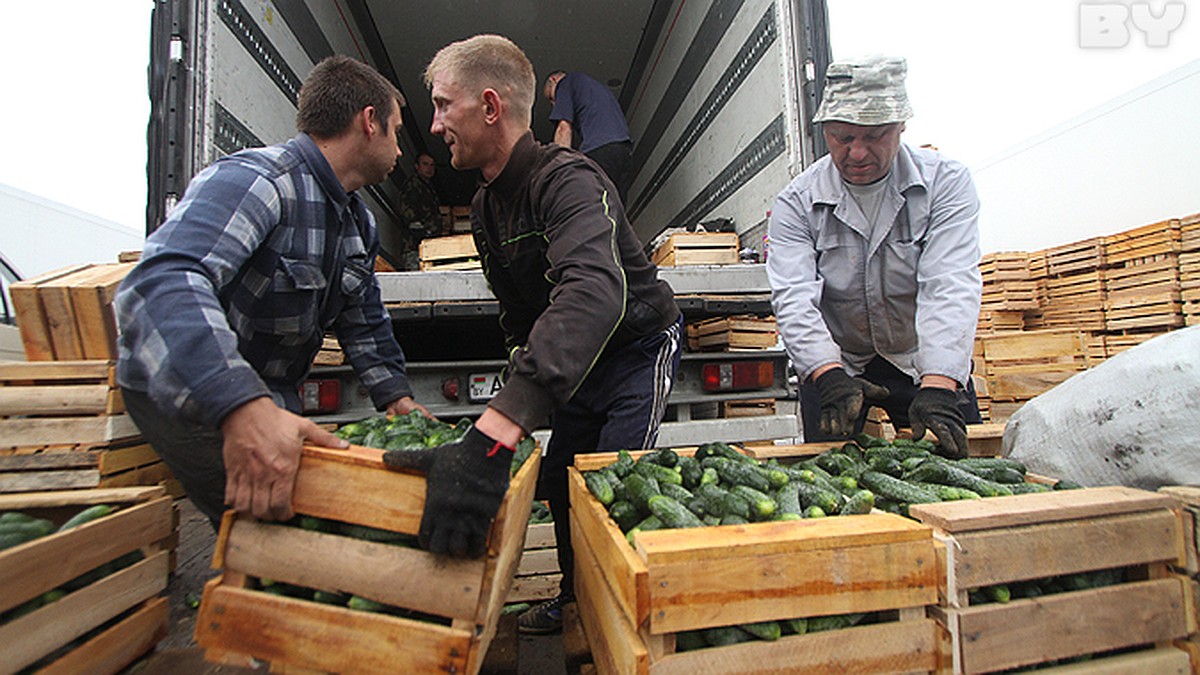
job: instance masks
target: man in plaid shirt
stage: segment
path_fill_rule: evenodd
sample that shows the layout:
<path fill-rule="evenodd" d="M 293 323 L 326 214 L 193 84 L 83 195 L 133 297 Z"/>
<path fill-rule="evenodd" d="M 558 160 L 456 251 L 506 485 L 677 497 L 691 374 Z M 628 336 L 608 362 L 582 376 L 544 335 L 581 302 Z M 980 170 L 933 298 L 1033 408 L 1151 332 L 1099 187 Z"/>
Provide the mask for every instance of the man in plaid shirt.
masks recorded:
<path fill-rule="evenodd" d="M 291 495 L 303 443 L 345 448 L 345 442 L 300 416 L 299 388 L 326 333 L 331 328 L 378 409 L 394 416 L 425 408 L 413 400 L 402 350 L 395 339 L 372 267 L 380 245 L 374 219 L 356 190 L 385 180 L 401 153 L 397 141 L 404 99 L 396 88 L 371 67 L 344 56 L 331 56 L 316 65 L 299 92 L 298 136 L 277 146 L 247 150 L 222 158 L 196 176 L 165 222 L 147 240 L 141 261 L 122 284 L 116 302 L 121 333 L 117 376 L 130 415 L 182 484 L 193 501 L 217 526 L 225 505 L 267 520 L 292 517 Z"/>

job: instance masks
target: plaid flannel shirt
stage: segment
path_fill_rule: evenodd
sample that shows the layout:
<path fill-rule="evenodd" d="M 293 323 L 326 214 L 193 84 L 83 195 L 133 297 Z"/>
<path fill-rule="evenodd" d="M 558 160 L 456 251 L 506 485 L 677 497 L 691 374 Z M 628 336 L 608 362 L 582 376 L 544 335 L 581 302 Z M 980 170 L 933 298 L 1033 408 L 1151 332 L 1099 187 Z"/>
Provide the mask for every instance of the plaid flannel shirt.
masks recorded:
<path fill-rule="evenodd" d="M 198 174 L 164 224 L 147 239 L 141 262 L 122 283 L 116 301 L 120 333 L 117 378 L 120 386 L 148 394 L 161 409 L 216 427 L 233 408 L 266 394 L 292 412 L 300 412 L 299 388 L 330 327 L 378 408 L 412 392 L 405 370 L 404 357 L 383 304 L 372 264 L 380 246 L 373 218 L 358 194 L 347 194 L 311 138 L 302 134 L 280 145 L 243 151 L 221 159 Z"/>

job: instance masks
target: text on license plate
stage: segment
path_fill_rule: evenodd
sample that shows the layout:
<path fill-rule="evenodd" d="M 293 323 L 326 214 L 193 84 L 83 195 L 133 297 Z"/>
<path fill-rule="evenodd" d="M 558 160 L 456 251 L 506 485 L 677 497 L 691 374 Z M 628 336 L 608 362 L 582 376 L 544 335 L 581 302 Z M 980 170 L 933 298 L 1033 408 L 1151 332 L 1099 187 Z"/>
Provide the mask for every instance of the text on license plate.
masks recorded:
<path fill-rule="evenodd" d="M 500 390 L 502 386 L 502 382 L 500 373 L 476 373 L 468 376 L 469 389 L 468 393 L 470 402 L 479 402 L 489 400 L 495 396 Z"/>

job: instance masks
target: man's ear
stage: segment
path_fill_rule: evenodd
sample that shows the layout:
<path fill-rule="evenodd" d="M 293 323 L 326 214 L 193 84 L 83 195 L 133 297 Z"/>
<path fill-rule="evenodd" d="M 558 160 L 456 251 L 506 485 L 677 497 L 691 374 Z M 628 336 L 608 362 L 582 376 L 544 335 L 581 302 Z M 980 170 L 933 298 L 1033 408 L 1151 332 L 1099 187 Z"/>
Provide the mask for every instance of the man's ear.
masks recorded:
<path fill-rule="evenodd" d="M 384 126 L 378 117 L 376 108 L 373 106 L 365 106 L 356 117 L 362 132 L 369 137 L 373 134 L 372 126 L 382 130 Z"/>
<path fill-rule="evenodd" d="M 482 93 L 485 121 L 488 124 L 495 124 L 501 119 L 503 110 L 504 102 L 498 92 L 491 88 L 485 88 Z"/>

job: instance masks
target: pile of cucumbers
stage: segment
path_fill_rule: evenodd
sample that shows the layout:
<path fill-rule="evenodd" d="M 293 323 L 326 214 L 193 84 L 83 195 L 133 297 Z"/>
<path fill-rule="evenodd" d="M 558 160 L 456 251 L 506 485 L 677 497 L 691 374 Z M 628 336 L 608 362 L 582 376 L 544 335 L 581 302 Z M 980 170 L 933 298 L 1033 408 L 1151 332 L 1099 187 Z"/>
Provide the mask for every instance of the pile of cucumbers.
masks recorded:
<path fill-rule="evenodd" d="M 343 425 L 332 433 L 352 444 L 392 451 L 399 450 L 417 450 L 439 446 L 459 440 L 472 426 L 471 420 L 464 418 L 453 424 L 425 417 L 420 411 L 414 410 L 407 414 L 392 417 L 376 416 Z M 513 459 L 511 471 L 514 475 L 534 449 L 535 443 L 531 436 L 518 443 Z"/>

